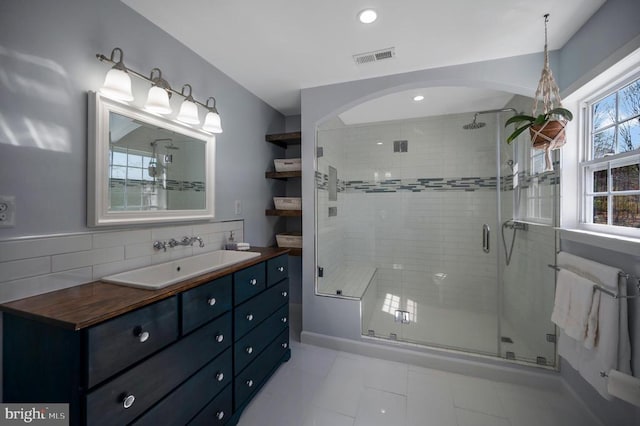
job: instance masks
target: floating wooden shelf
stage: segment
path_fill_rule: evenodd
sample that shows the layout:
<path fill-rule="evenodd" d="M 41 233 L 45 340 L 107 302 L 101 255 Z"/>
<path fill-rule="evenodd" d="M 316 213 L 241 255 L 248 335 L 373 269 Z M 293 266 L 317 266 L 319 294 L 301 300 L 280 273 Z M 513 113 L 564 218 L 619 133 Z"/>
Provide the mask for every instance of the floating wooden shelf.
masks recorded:
<path fill-rule="evenodd" d="M 290 145 L 297 145 L 301 144 L 301 132 L 290 132 L 288 133 L 274 134 L 266 135 L 265 139 L 266 141 L 274 144 L 286 149 Z"/>
<path fill-rule="evenodd" d="M 281 172 L 269 171 L 264 173 L 266 178 L 277 179 L 285 180 L 289 178 L 294 178 L 303 176 L 301 171 L 291 171 Z"/>
<path fill-rule="evenodd" d="M 302 210 L 293 210 L 273 209 L 269 209 L 265 210 L 265 215 L 270 216 L 278 216 L 297 217 L 302 216 Z"/>

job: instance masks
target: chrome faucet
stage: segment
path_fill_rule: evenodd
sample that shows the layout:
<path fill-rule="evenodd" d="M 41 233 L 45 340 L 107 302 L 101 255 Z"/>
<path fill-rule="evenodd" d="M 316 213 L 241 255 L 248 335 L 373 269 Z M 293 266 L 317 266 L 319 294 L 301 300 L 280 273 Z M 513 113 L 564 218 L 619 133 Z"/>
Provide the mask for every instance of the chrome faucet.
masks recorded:
<path fill-rule="evenodd" d="M 177 241 L 177 240 L 173 238 L 169 240 L 168 244 L 171 248 L 175 247 L 179 245 L 186 246 L 192 246 L 196 240 L 199 242 L 199 247 L 204 247 L 204 242 L 202 238 L 198 236 L 193 236 L 189 237 L 185 236 L 179 241 Z"/>
<path fill-rule="evenodd" d="M 200 248 L 205 246 L 204 242 L 202 238 L 198 236 L 193 236 L 189 237 L 185 235 L 180 241 L 176 240 L 177 239 L 172 238 L 168 241 L 155 241 L 153 244 L 153 248 L 156 250 L 163 250 L 166 252 L 168 246 L 171 248 L 173 248 L 180 245 L 185 246 L 193 246 L 194 242 L 198 242 Z"/>
<path fill-rule="evenodd" d="M 153 246 L 154 249 L 157 250 L 164 250 L 166 253 L 167 247 L 166 249 L 167 244 L 165 241 L 161 241 L 157 240 L 159 241 L 154 241 Z"/>

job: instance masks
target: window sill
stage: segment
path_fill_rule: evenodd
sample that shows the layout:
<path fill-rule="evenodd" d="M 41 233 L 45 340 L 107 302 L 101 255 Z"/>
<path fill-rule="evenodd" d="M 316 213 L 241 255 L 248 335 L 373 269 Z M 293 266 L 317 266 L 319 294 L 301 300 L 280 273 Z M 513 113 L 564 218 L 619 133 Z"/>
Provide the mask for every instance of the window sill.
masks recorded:
<path fill-rule="evenodd" d="M 560 238 L 566 240 L 598 247 L 615 251 L 635 256 L 640 256 L 640 238 L 627 237 L 578 229 L 560 229 Z"/>

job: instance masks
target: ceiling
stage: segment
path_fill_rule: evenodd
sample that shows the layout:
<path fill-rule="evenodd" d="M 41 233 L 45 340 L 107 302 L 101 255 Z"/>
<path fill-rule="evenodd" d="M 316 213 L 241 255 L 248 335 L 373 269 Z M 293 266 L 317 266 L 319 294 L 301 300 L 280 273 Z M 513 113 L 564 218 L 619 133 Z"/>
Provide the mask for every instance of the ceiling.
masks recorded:
<path fill-rule="evenodd" d="M 300 114 L 300 89 L 437 67 L 475 62 L 533 53 L 542 51 L 544 42 L 544 13 L 550 13 L 549 46 L 551 50 L 560 48 L 597 10 L 606 0 L 449 0 L 443 1 L 421 0 L 180 0 L 121 0 L 147 18 L 284 115 Z M 395 58 L 356 66 L 352 55 L 395 47 Z M 376 8 L 379 18 L 372 25 L 361 24 L 355 15 L 364 8 Z M 464 105 L 464 93 L 457 93 Z M 476 99 L 478 93 L 470 93 L 471 99 Z"/>

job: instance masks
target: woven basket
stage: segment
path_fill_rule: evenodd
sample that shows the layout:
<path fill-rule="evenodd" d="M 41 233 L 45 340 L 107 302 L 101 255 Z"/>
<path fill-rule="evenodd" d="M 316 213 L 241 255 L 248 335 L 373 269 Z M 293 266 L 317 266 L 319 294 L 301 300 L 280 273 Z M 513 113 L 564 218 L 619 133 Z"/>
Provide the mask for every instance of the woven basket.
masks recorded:
<path fill-rule="evenodd" d="M 565 129 L 567 122 L 566 120 L 549 120 L 543 124 L 531 126 L 530 131 L 533 147 L 534 149 L 545 150 L 547 149 L 552 150 L 562 147 L 566 142 L 566 136 Z"/>

